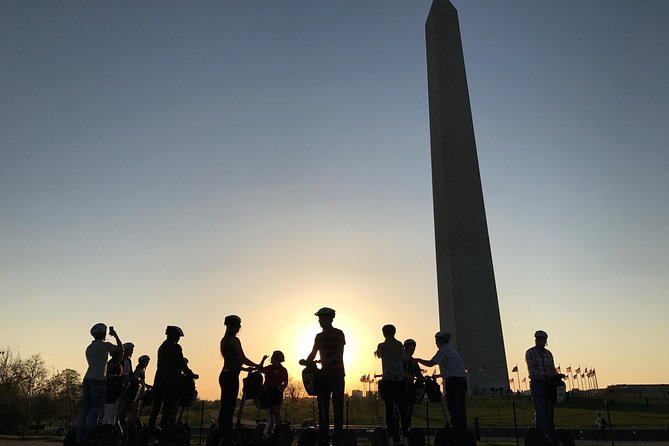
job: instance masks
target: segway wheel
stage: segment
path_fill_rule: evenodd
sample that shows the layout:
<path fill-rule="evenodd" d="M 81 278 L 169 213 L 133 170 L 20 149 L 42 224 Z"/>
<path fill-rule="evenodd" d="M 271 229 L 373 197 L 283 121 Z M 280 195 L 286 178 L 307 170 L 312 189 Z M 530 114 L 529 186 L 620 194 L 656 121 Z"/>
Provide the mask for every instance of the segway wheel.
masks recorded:
<path fill-rule="evenodd" d="M 147 446 L 151 433 L 148 427 L 143 427 L 138 429 L 135 436 L 134 435 L 132 446 Z"/>
<path fill-rule="evenodd" d="M 223 446 L 250 446 L 256 443 L 255 435 L 253 430 L 240 427 L 235 428 L 224 437 L 223 442 Z"/>
<path fill-rule="evenodd" d="M 355 435 L 353 431 L 349 429 L 341 429 L 343 430 L 338 430 L 334 432 L 333 437 L 333 446 L 357 446 L 357 441 Z"/>
<path fill-rule="evenodd" d="M 67 432 L 63 440 L 63 446 L 74 446 L 76 445 L 77 435 L 77 431 L 76 427 L 71 427 Z"/>
<path fill-rule="evenodd" d="M 434 446 L 451 446 L 456 445 L 456 442 L 454 430 L 451 428 L 443 428 L 437 431 L 434 441 Z"/>
<path fill-rule="evenodd" d="M 298 446 L 316 446 L 318 438 L 318 430 L 312 427 L 309 427 L 303 431 L 298 440 Z"/>
<path fill-rule="evenodd" d="M 574 439 L 568 431 L 564 429 L 557 429 L 556 432 L 557 437 L 559 441 L 562 446 L 575 446 L 575 441 Z"/>
<path fill-rule="evenodd" d="M 370 433 L 370 440 L 371 446 L 388 446 L 388 440 L 385 428 L 377 427 Z"/>
<path fill-rule="evenodd" d="M 544 446 L 547 444 L 547 440 L 541 431 L 537 428 L 530 428 L 527 432 L 524 439 L 524 446 Z"/>
<path fill-rule="evenodd" d="M 409 446 L 425 446 L 425 438 L 421 430 L 415 428 L 411 428 L 408 438 Z"/>
<path fill-rule="evenodd" d="M 127 446 L 133 445 L 134 444 L 134 440 L 138 430 L 137 426 L 133 425 L 127 425 L 123 433 L 123 444 Z"/>
<path fill-rule="evenodd" d="M 120 434 L 116 426 L 107 424 L 95 426 L 91 437 L 91 444 L 98 446 L 117 446 L 120 438 Z"/>
<path fill-rule="evenodd" d="M 220 446 L 221 444 L 222 437 L 221 435 L 221 431 L 217 428 L 213 428 L 215 429 L 211 429 L 207 436 L 205 443 L 206 446 Z"/>
<path fill-rule="evenodd" d="M 291 446 L 293 441 L 293 435 L 294 433 L 289 424 L 281 423 L 275 429 L 273 434 L 271 438 L 273 446 Z"/>
<path fill-rule="evenodd" d="M 160 446 L 189 446 L 190 442 L 190 436 L 188 430 L 184 426 L 180 425 L 176 425 L 168 429 L 161 435 L 160 440 Z"/>

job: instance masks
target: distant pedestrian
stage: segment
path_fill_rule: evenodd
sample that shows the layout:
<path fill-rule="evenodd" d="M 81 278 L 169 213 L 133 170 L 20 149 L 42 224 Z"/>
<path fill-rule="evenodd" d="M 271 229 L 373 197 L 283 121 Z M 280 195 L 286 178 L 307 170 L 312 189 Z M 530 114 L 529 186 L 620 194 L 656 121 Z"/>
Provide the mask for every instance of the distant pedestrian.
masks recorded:
<path fill-rule="evenodd" d="M 595 421 L 596 426 L 599 428 L 600 432 L 600 439 L 605 439 L 606 437 L 606 429 L 608 424 L 606 420 L 604 418 L 601 413 L 598 413 L 597 417 Z"/>

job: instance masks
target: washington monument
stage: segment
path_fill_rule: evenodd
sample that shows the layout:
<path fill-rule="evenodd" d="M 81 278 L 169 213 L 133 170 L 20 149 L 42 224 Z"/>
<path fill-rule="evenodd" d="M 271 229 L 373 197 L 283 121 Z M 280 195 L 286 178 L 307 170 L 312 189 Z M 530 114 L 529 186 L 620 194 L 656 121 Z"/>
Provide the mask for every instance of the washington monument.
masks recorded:
<path fill-rule="evenodd" d="M 448 0 L 433 0 L 426 24 L 426 40 L 434 213 L 440 328 L 453 334 L 452 343 L 457 348 L 468 371 L 469 386 L 472 392 L 509 387 L 505 351 L 481 183 L 457 11 Z"/>

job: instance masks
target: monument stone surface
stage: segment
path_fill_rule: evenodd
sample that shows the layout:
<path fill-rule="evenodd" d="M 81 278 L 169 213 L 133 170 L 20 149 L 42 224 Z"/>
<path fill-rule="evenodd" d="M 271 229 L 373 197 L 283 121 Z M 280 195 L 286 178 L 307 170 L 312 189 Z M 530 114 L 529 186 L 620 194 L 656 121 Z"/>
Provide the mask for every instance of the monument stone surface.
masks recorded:
<path fill-rule="evenodd" d="M 506 358 L 477 154 L 457 11 L 448 0 L 433 0 L 426 24 L 426 39 L 434 214 L 440 328 L 453 334 L 452 344 L 457 348 L 468 370 L 468 381 L 472 392 L 503 388 L 505 392 L 509 387 Z"/>

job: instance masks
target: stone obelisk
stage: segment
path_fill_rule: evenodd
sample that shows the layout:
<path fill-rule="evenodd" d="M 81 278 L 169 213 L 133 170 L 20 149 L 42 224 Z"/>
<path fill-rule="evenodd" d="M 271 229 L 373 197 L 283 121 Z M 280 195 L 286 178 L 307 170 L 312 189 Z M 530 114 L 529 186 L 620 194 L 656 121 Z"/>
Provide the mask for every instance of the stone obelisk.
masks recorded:
<path fill-rule="evenodd" d="M 505 392 L 509 387 L 506 359 L 477 154 L 457 11 L 448 0 L 433 0 L 426 24 L 427 63 L 436 253 L 440 327 L 453 335 L 451 342 L 458 350 L 468 370 L 468 380 L 472 393 L 502 388 Z"/>

